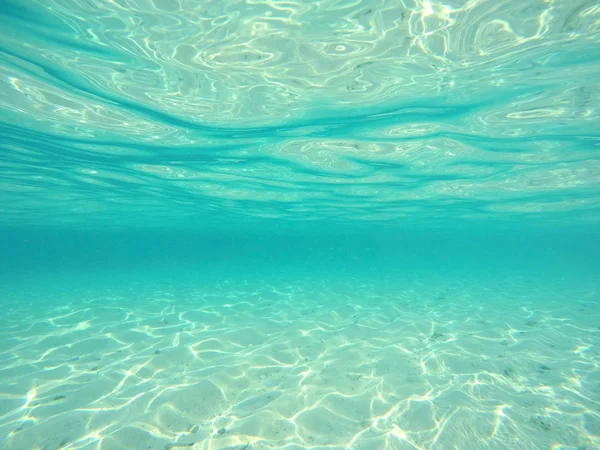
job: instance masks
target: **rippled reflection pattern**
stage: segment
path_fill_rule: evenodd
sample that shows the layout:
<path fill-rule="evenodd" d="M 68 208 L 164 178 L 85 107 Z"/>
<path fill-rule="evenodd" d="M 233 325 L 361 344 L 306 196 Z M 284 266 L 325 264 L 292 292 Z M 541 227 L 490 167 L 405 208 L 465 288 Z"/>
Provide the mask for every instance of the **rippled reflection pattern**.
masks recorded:
<path fill-rule="evenodd" d="M 416 278 L 397 296 L 379 295 L 380 284 L 344 285 L 275 284 L 259 279 L 243 284 L 203 287 L 202 291 L 137 292 L 144 297 L 143 308 L 132 293 L 82 291 L 70 303 L 41 312 L 25 304 L 9 307 L 0 319 L 0 357 L 4 363 L 0 425 L 7 449 L 176 450 L 181 448 L 242 450 L 261 449 L 415 449 L 597 449 L 600 425 L 598 417 L 598 355 L 591 343 L 597 342 L 598 307 L 590 299 L 589 285 L 577 289 L 518 278 L 510 284 L 478 280 L 454 281 Z M 35 376 L 36 384 L 24 391 L 23 386 Z"/>
<path fill-rule="evenodd" d="M 30 224 L 42 219 L 60 223 L 190 224 L 216 217 L 275 218 L 414 222 L 495 217 L 507 221 L 544 216 L 544 221 L 595 221 L 599 219 L 598 105 L 600 101 L 600 8 L 595 1 L 527 0 L 449 0 L 442 2 L 410 0 L 351 1 L 31 0 L 4 0 L 0 9 L 1 131 L 0 216 L 3 222 Z"/>

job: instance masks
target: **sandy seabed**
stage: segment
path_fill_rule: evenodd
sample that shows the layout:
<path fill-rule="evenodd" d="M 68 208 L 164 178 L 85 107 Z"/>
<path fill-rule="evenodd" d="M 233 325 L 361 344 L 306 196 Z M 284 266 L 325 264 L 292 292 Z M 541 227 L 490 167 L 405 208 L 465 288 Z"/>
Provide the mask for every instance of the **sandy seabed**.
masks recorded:
<path fill-rule="evenodd" d="M 335 283 L 307 279 L 294 282 L 245 281 L 216 283 L 192 288 L 76 292 L 50 301 L 15 302 L 5 297 L 0 322 L 0 449 L 238 449 L 600 449 L 600 294 L 596 287 L 583 284 L 550 285 L 521 278 L 506 280 L 429 280 L 422 278 L 392 286 L 377 282 Z"/>

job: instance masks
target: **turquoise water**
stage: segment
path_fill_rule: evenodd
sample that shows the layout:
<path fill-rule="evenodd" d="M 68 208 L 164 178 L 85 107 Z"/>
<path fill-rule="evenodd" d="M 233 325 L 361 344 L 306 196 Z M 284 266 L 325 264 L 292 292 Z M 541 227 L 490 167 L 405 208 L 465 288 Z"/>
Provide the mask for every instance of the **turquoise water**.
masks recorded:
<path fill-rule="evenodd" d="M 385 0 L 381 1 L 3 0 L 0 11 L 0 449 L 181 449 L 600 449 L 600 114 L 600 5 L 589 0 Z"/>

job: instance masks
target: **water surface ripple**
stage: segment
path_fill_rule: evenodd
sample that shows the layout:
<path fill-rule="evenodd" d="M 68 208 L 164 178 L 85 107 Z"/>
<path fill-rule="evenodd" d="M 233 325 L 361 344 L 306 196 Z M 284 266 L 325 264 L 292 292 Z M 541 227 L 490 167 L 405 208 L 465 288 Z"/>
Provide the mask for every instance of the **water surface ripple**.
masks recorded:
<path fill-rule="evenodd" d="M 0 11 L 0 212 L 4 224 L 54 223 L 59 224 L 125 223 L 137 226 L 157 223 L 183 226 L 218 217 L 429 223 L 454 219 L 496 219 L 507 222 L 538 218 L 547 223 L 594 223 L 600 218 L 599 199 L 600 9 L 596 1 L 528 0 L 455 0 L 306 1 L 64 0 L 5 0 Z"/>

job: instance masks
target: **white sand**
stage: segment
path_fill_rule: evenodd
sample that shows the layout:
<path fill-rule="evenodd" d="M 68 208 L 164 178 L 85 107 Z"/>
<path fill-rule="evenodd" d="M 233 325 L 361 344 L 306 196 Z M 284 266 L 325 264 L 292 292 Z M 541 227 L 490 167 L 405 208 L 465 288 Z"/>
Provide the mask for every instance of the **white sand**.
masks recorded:
<path fill-rule="evenodd" d="M 5 303 L 0 325 L 0 432 L 2 449 L 244 449 L 275 448 L 298 449 L 583 449 L 600 448 L 600 319 L 599 292 L 592 286 L 552 286 L 520 280 L 429 280 L 422 278 L 393 288 L 374 283 L 249 283 L 229 283 L 180 292 L 156 291 L 142 300 L 128 298 L 126 293 L 90 292 L 63 299 L 63 307 Z"/>

